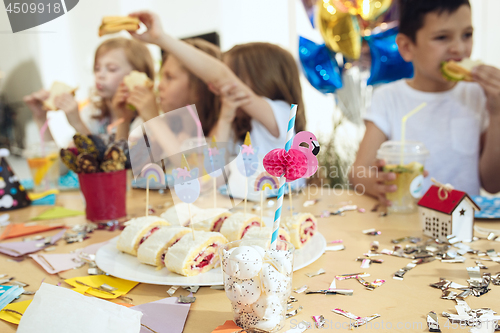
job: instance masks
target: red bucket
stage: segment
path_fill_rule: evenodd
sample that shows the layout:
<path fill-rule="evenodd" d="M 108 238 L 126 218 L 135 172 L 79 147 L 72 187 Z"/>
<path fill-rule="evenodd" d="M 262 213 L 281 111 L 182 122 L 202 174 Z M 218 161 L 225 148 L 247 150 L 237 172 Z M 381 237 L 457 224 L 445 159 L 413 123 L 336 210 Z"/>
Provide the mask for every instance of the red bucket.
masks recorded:
<path fill-rule="evenodd" d="M 121 171 L 101 173 L 82 174 L 78 174 L 81 190 L 85 198 L 86 204 L 86 215 L 87 219 L 94 222 L 114 220 L 122 218 L 126 216 L 126 169 Z"/>

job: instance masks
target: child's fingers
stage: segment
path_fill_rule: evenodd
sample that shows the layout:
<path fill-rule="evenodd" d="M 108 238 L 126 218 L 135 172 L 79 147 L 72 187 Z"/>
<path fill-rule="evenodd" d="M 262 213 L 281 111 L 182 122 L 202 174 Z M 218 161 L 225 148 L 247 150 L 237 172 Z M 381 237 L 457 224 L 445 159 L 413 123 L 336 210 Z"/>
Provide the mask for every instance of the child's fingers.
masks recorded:
<path fill-rule="evenodd" d="M 392 206 L 392 202 L 386 198 L 385 194 L 380 194 L 377 196 L 378 198 L 379 203 L 383 205 L 384 206 L 388 206 L 386 207 Z"/>
<path fill-rule="evenodd" d="M 375 189 L 377 193 L 391 193 L 397 191 L 397 186 L 395 185 L 386 185 L 382 183 L 378 183 L 375 185 Z"/>
<path fill-rule="evenodd" d="M 474 68 L 472 72 L 473 78 L 476 81 L 486 83 L 490 86 L 495 88 L 500 89 L 500 70 L 496 68 L 491 66 L 482 65 Z"/>

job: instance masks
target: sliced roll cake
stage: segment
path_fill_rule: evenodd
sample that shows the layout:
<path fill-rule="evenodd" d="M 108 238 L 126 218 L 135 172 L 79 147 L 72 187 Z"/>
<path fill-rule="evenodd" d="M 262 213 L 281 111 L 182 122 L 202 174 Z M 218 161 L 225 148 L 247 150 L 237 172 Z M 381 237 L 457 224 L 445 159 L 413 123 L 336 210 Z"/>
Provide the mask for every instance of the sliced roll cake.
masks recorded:
<path fill-rule="evenodd" d="M 289 232 L 290 238 L 290 242 L 294 245 L 296 249 L 299 249 L 305 245 L 314 235 L 317 230 L 317 220 L 312 214 L 308 213 L 300 213 L 291 217 L 285 217 L 281 223 L 281 227 L 284 227 Z"/>
<path fill-rule="evenodd" d="M 270 241 L 272 234 L 272 227 L 265 227 L 259 228 L 255 227 L 257 228 L 250 228 L 245 234 L 243 238 L 243 239 L 262 238 L 269 239 Z M 289 234 L 284 228 L 280 227 L 278 231 L 278 239 L 281 240 L 290 242 L 290 236 Z"/>
<path fill-rule="evenodd" d="M 127 225 L 120 235 L 117 244 L 117 249 L 135 256 L 137 255 L 137 250 L 142 243 L 162 226 L 168 226 L 171 224 L 161 217 L 151 216 L 139 217 L 126 222 Z"/>
<path fill-rule="evenodd" d="M 151 235 L 146 241 L 139 246 L 137 254 L 138 259 L 140 262 L 158 267 L 165 267 L 164 261 L 166 253 L 170 247 L 178 242 L 182 237 L 191 232 L 190 228 L 175 226 L 169 227 L 162 227 Z"/>
<path fill-rule="evenodd" d="M 265 226 L 264 222 L 257 216 L 252 214 L 247 214 L 240 212 L 232 215 L 225 220 L 220 230 L 221 233 L 227 238 L 229 242 L 241 239 L 250 228 L 256 227 Z"/>
<path fill-rule="evenodd" d="M 186 203 L 180 203 L 171 207 L 164 212 L 160 216 L 168 221 L 171 225 L 176 226 L 188 226 L 190 222 L 190 217 L 188 205 L 190 205 Z M 193 204 L 190 204 L 191 216 L 196 215 L 201 209 Z"/>
<path fill-rule="evenodd" d="M 193 227 L 197 230 L 206 231 L 210 231 L 219 232 L 225 220 L 232 215 L 227 209 L 219 208 L 213 208 L 211 209 L 203 209 L 201 210 L 193 216 Z"/>
<path fill-rule="evenodd" d="M 178 242 L 167 251 L 165 259 L 165 264 L 168 270 L 184 276 L 192 276 L 209 271 L 220 263 L 218 251 L 219 247 L 227 243 L 227 239 L 220 233 L 212 232 L 194 231 L 194 240 L 192 234 L 186 235 Z"/>

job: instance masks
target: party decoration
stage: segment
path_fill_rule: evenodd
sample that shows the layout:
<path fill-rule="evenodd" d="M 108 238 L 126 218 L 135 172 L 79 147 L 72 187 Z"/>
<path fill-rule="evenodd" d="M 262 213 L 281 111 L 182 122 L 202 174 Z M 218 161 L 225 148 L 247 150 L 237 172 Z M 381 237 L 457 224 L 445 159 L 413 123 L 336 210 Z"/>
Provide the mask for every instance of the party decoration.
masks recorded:
<path fill-rule="evenodd" d="M 260 216 L 262 221 L 264 208 L 263 205 L 263 199 L 264 191 L 267 189 L 278 189 L 279 187 L 279 180 L 275 177 L 271 175 L 266 171 L 263 171 L 256 179 L 254 185 L 254 191 L 260 191 Z M 261 223 L 261 227 L 262 229 L 262 225 Z"/>
<path fill-rule="evenodd" d="M 253 147 L 251 141 L 250 134 L 247 132 L 244 143 L 240 148 L 240 153 L 237 158 L 237 165 L 238 169 L 243 176 L 248 177 L 252 176 L 256 172 L 258 168 L 259 163 L 258 154 L 258 147 Z"/>
<path fill-rule="evenodd" d="M 286 149 L 274 149 L 266 155 L 263 161 L 264 167 L 267 172 L 272 175 L 278 177 L 284 176 L 285 180 L 289 182 L 303 177 L 308 168 L 306 156 L 300 151 L 295 149 L 291 149 L 287 152 Z"/>
<path fill-rule="evenodd" d="M 160 184 L 164 187 L 166 185 L 164 172 L 161 167 L 154 163 L 150 163 L 143 167 L 140 176 L 147 179 L 146 180 L 146 216 L 150 215 L 149 214 L 149 184 L 150 180 L 154 180 L 155 182 Z"/>
<path fill-rule="evenodd" d="M 332 53 L 324 44 L 319 45 L 303 37 L 299 37 L 299 55 L 303 70 L 306 77 L 312 86 L 322 93 L 332 93 L 342 87 L 342 81 L 339 66 Z"/>
<path fill-rule="evenodd" d="M 254 186 L 254 191 L 264 191 L 267 189 L 277 189 L 279 186 L 279 181 L 277 177 L 270 175 L 267 171 L 263 171 L 265 172 L 260 173 L 258 177 L 256 178 Z"/>
<path fill-rule="evenodd" d="M 393 0 L 356 0 L 357 5 L 359 14 L 363 20 L 367 21 L 371 21 L 375 20 L 380 16 L 386 12 L 391 6 Z"/>
<path fill-rule="evenodd" d="M 396 41 L 396 37 L 398 33 L 398 26 L 379 33 L 371 35 L 364 38 L 367 42 L 370 48 L 371 59 L 371 65 L 370 76 L 367 83 L 369 85 L 373 85 L 390 82 L 404 78 L 409 78 L 413 76 L 413 66 L 411 62 L 406 62 L 400 55 Z"/>
<path fill-rule="evenodd" d="M 320 147 L 318 141 L 316 137 L 313 133 L 306 131 L 301 131 L 295 135 L 294 140 L 293 138 L 292 148 L 300 151 L 306 156 L 307 162 L 307 172 L 301 177 L 307 178 L 313 175 L 317 171 L 318 167 L 318 161 L 316 157 L 320 151 Z M 308 146 L 306 148 L 304 144 Z"/>
<path fill-rule="evenodd" d="M 327 46 L 332 50 L 336 52 L 341 52 L 346 58 L 353 59 L 359 59 L 361 52 L 361 37 L 359 25 L 356 16 L 356 9 L 346 7 L 343 3 L 349 3 L 349 1 L 342 2 L 338 0 L 324 0 L 319 2 L 319 29 L 324 39 Z"/>
<path fill-rule="evenodd" d="M 182 201 L 189 204 L 194 203 L 198 199 L 200 192 L 200 184 L 198 178 L 199 172 L 198 168 L 190 169 L 184 154 L 183 155 L 181 168 L 177 168 L 172 171 L 172 174 L 174 178 L 174 188 L 177 195 Z"/>
<path fill-rule="evenodd" d="M 23 186 L 19 182 L 17 177 L 12 170 L 6 159 L 10 153 L 7 149 L 0 149 L 0 211 L 4 211 L 22 208 L 29 206 L 31 202 Z"/>

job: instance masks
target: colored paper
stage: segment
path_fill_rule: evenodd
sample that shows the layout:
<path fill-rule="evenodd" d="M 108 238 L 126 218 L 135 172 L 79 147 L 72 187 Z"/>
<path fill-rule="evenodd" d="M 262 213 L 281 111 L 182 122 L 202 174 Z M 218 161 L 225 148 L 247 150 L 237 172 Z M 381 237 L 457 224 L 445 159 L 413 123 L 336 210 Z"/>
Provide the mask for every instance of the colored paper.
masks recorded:
<path fill-rule="evenodd" d="M 51 206 L 55 205 L 56 201 L 56 196 L 55 194 L 51 194 L 44 197 L 34 200 L 32 200 L 32 205 L 39 205 Z"/>
<path fill-rule="evenodd" d="M 54 225 L 39 225 L 31 223 L 27 224 L 22 223 L 20 224 L 11 224 L 6 227 L 4 231 L 0 236 L 0 240 L 12 238 L 34 234 L 51 230 L 66 227 L 62 224 Z"/>
<path fill-rule="evenodd" d="M 96 298 L 81 295 L 63 287 L 58 287 L 50 284 L 42 283 L 41 287 L 36 293 L 31 304 L 26 310 L 20 321 L 17 332 L 20 333 L 44 333 L 61 332 L 84 333 L 88 332 L 97 333 L 135 333 L 139 332 L 142 313 L 113 303 Z"/>
<path fill-rule="evenodd" d="M 35 217 L 30 220 L 46 220 L 62 218 L 77 216 L 81 215 L 85 215 L 85 212 L 81 211 L 68 209 L 63 207 L 55 207 L 50 209 L 49 209 L 44 212 L 36 217 Z"/>
<path fill-rule="evenodd" d="M 36 240 L 24 242 L 20 242 L 0 243 L 0 252 L 14 257 L 18 257 L 26 254 L 33 253 L 45 248 L 45 246 L 41 246 L 37 244 L 44 244 L 45 240 L 44 239 L 40 240 Z M 58 240 L 62 238 L 66 230 L 62 230 L 51 238 L 50 246 L 51 245 L 55 244 Z"/>
<path fill-rule="evenodd" d="M 92 276 L 77 277 L 65 280 L 65 282 L 74 287 L 76 287 L 73 290 L 83 294 L 83 293 L 87 293 L 94 296 L 107 299 L 114 299 L 121 296 L 126 294 L 139 283 L 114 277 L 103 275 L 96 275 Z M 94 288 L 98 288 L 104 284 L 118 289 L 113 291 L 112 290 L 112 294 L 108 292 L 102 291 Z M 76 282 L 77 280 L 91 287 L 88 287 Z"/>
<path fill-rule="evenodd" d="M 34 254 L 28 255 L 32 258 L 44 269 L 50 274 L 55 274 L 64 271 L 79 267 L 81 264 L 81 260 L 79 259 L 79 255 L 82 251 L 80 250 L 73 253 L 57 254 Z"/>
<path fill-rule="evenodd" d="M 50 195 L 54 195 L 59 193 L 59 190 L 55 189 L 52 189 L 50 190 L 38 193 L 28 193 L 28 194 L 29 197 L 32 201 L 41 199 Z"/>
<path fill-rule="evenodd" d="M 187 304 L 177 303 L 178 297 L 169 297 L 161 300 L 132 307 L 133 310 L 141 311 L 143 314 L 141 321 L 142 324 L 147 326 L 157 332 L 161 332 L 165 331 L 165 327 L 168 327 L 168 333 L 182 333 L 184 328 L 184 327 L 191 304 Z M 151 333 L 151 331 L 142 326 L 140 333 Z"/>
<path fill-rule="evenodd" d="M 241 330 L 242 329 L 233 322 L 235 321 L 231 321 L 227 320 L 222 326 L 218 326 L 212 333 L 229 333 L 240 332 Z"/>
<path fill-rule="evenodd" d="M 19 297 L 24 291 L 25 290 L 21 287 L 16 285 L 12 286 L 4 285 L 0 285 L 0 309 L 2 309 L 11 302 Z"/>
<path fill-rule="evenodd" d="M 1 311 L 0 312 L 0 319 L 18 325 L 22 317 L 18 314 L 8 311 L 4 310 L 8 309 L 19 312 L 24 314 L 24 313 L 32 301 L 33 300 L 26 300 L 28 301 L 23 301 L 9 304 Z"/>

